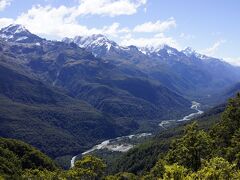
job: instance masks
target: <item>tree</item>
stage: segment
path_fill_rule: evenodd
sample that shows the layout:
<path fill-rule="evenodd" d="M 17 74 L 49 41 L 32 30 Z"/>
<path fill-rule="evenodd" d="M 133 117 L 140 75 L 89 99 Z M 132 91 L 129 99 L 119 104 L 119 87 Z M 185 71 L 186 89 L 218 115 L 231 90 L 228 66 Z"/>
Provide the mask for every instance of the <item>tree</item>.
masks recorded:
<path fill-rule="evenodd" d="M 145 180 L 149 180 L 163 178 L 163 175 L 165 171 L 165 165 L 166 163 L 161 159 L 159 159 L 155 165 L 150 171 L 150 173 L 149 173 L 142 178 Z"/>
<path fill-rule="evenodd" d="M 165 165 L 165 172 L 163 176 L 163 179 L 166 180 L 182 180 L 187 176 L 188 172 L 188 170 L 184 167 L 180 165 L 176 164 L 172 164 L 174 165 Z"/>
<path fill-rule="evenodd" d="M 226 154 L 227 159 L 231 162 L 235 161 L 237 165 L 238 168 L 240 168 L 240 127 L 235 133 L 232 138 L 231 140 L 231 144 L 227 149 L 227 156 Z"/>
<path fill-rule="evenodd" d="M 31 169 L 26 169 L 22 174 L 21 178 L 24 179 L 32 180 L 39 179 L 44 179 L 53 180 L 51 179 L 58 180 L 66 180 L 66 177 L 63 176 L 65 176 L 63 171 L 51 171 L 47 170 Z"/>
<path fill-rule="evenodd" d="M 207 133 L 202 130 L 197 130 L 198 126 L 197 123 L 191 123 L 193 124 L 189 125 L 185 128 L 184 136 L 180 138 L 173 141 L 169 150 L 166 158 L 169 163 L 170 164 L 177 163 L 193 170 L 193 171 L 197 171 L 201 166 L 201 159 L 205 158 L 209 158 L 209 155 L 210 157 L 212 151 L 213 141 Z"/>
<path fill-rule="evenodd" d="M 77 161 L 72 169 L 68 171 L 67 176 L 72 179 L 76 179 L 89 180 L 99 179 L 103 176 L 106 165 L 102 160 L 96 157 L 89 155 L 88 156 L 84 156 L 82 159 Z"/>
<path fill-rule="evenodd" d="M 211 161 L 205 161 L 205 162 L 200 170 L 187 177 L 190 179 L 196 179 L 215 180 L 219 180 L 217 179 L 224 180 L 229 180 L 233 179 L 239 175 L 235 174 L 237 173 L 235 169 L 235 165 L 230 163 L 224 159 L 220 157 L 216 157 L 211 159 L 209 160 Z"/>
<path fill-rule="evenodd" d="M 118 173 L 118 174 L 105 177 L 104 180 L 138 180 L 139 178 L 135 175 L 131 173 L 125 172 L 120 172 L 122 173 Z"/>
<path fill-rule="evenodd" d="M 240 93 L 238 93 L 236 97 L 237 98 L 230 99 L 228 103 L 227 107 L 224 112 L 222 116 L 221 121 L 214 126 L 211 132 L 211 135 L 215 138 L 217 143 L 218 143 L 219 151 L 221 151 L 222 147 L 226 147 L 230 145 L 231 143 L 231 139 L 234 134 L 240 127 Z"/>
<path fill-rule="evenodd" d="M 100 175 L 99 177 L 94 171 L 87 169 L 78 168 L 76 169 L 69 169 L 71 170 L 67 171 L 66 176 L 67 179 L 76 180 L 93 180 L 100 179 Z"/>
<path fill-rule="evenodd" d="M 150 173 L 154 176 L 160 178 L 162 178 L 165 171 L 165 166 L 163 165 L 167 164 L 161 159 L 159 160 L 158 161 L 155 166 L 151 169 Z"/>

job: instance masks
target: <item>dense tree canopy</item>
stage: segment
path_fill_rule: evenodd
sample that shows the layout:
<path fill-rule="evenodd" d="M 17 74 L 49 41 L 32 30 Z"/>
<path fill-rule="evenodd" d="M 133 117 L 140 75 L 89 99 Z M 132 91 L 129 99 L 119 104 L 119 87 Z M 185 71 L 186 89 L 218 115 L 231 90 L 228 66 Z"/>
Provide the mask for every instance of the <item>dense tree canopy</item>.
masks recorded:
<path fill-rule="evenodd" d="M 10 139 L 0 138 L 0 175 L 6 178 L 10 176 L 18 176 L 26 169 L 39 169 L 41 170 L 46 169 L 52 171 L 57 169 L 57 167 L 53 161 L 48 157 L 35 148 L 27 144 L 17 140 Z"/>
<path fill-rule="evenodd" d="M 185 134 L 182 138 L 174 140 L 167 155 L 167 160 L 171 163 L 179 163 L 180 165 L 184 165 L 185 167 L 190 168 L 195 171 L 197 171 L 201 166 L 201 159 L 211 155 L 213 145 L 213 141 L 207 133 L 202 130 L 199 131 L 197 128 L 197 123 L 190 124 L 192 125 L 187 126 L 185 130 Z"/>

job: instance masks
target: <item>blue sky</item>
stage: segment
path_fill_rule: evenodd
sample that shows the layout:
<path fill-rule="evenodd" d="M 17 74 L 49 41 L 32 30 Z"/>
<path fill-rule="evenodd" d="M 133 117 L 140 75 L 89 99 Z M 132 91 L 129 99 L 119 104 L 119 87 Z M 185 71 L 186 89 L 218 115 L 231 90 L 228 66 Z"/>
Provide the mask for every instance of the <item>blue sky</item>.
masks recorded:
<path fill-rule="evenodd" d="M 78 35 L 89 35 L 97 33 L 102 33 L 122 45 L 153 46 L 157 48 L 163 44 L 168 44 L 180 50 L 188 46 L 201 53 L 216 57 L 221 58 L 235 65 L 240 65 L 240 38 L 239 34 L 240 30 L 240 25 L 238 21 L 240 18 L 240 1 L 236 0 L 138 0 L 24 0 L 0 0 L 0 27 L 6 26 L 12 23 L 18 23 L 22 24 L 32 32 L 44 37 L 51 39 L 61 39 L 66 36 L 71 37 Z"/>

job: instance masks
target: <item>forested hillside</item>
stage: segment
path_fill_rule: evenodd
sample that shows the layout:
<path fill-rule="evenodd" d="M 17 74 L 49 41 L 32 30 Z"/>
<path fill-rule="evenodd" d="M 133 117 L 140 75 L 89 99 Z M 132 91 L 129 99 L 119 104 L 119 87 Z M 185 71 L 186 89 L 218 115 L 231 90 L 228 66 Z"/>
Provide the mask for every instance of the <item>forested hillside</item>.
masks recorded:
<path fill-rule="evenodd" d="M 23 174 L 25 170 L 30 169 L 46 170 L 53 171 L 58 169 L 58 168 L 54 162 L 47 156 L 35 148 L 21 141 L 10 139 L 0 138 L 0 178 L 13 179 L 19 179 Z"/>
<path fill-rule="evenodd" d="M 67 179 L 110 179 L 127 179 L 131 180 L 138 179 L 186 179 L 240 179 L 240 138 L 240 93 L 236 98 L 230 99 L 223 113 L 219 117 L 219 112 L 221 112 L 224 106 L 220 106 L 202 117 L 203 122 L 205 118 L 213 117 L 214 116 L 211 127 L 207 127 L 205 123 L 200 122 L 200 126 L 195 122 L 189 124 L 184 127 L 184 131 L 181 133 L 181 128 L 177 131 L 168 134 L 168 142 L 164 142 L 164 137 L 160 138 L 164 133 L 154 140 L 155 142 L 149 142 L 148 144 L 142 145 L 123 156 L 123 160 L 127 158 L 126 164 L 130 166 L 126 169 L 117 168 L 115 175 L 110 175 L 106 170 L 106 165 L 104 161 L 96 157 L 90 156 L 84 156 L 81 160 L 77 161 L 72 169 L 65 171 L 56 168 L 47 157 L 45 157 L 48 161 L 37 165 L 34 161 L 30 171 L 26 158 L 19 159 L 19 154 L 17 141 L 12 141 L 16 144 L 12 144 L 10 140 L 1 139 L 1 152 L 4 156 L 0 159 L 6 164 L 2 165 L 1 176 L 4 177 L 11 174 L 9 172 L 16 171 L 21 177 L 33 179 L 35 178 L 52 179 L 58 178 Z M 142 160 L 142 167 L 148 167 L 140 171 L 136 171 L 136 161 Z M 10 161 L 6 162 L 6 157 L 11 157 Z M 159 142 L 156 143 L 157 138 Z M 35 160 L 33 157 L 31 161 Z"/>

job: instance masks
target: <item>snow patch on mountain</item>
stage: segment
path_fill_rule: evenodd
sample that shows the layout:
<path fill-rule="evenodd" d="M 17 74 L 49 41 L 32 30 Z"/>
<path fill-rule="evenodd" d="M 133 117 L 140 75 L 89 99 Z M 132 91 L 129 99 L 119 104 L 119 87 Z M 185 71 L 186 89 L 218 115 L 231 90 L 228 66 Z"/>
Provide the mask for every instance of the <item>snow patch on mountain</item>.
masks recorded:
<path fill-rule="evenodd" d="M 209 57 L 205 55 L 198 53 L 193 49 L 189 47 L 185 48 L 184 50 L 180 51 L 186 55 L 186 56 L 191 57 L 193 56 L 203 60 L 205 59 L 209 59 Z"/>
<path fill-rule="evenodd" d="M 16 24 L 12 24 L 6 27 L 1 29 L 0 32 L 0 37 L 5 40 L 8 41 L 22 43 L 27 43 L 40 42 L 44 40 L 38 36 L 33 34 L 26 29 L 23 25 Z"/>
<path fill-rule="evenodd" d="M 93 34 L 95 35 L 87 36 L 77 36 L 72 39 L 68 38 L 63 39 L 64 42 L 68 42 L 68 43 L 72 42 L 76 43 L 79 47 L 84 48 L 95 48 L 100 47 L 105 48 L 109 52 L 112 47 L 119 48 L 121 47 L 116 43 L 113 41 L 109 40 L 106 36 L 99 34 Z"/>
<path fill-rule="evenodd" d="M 162 54 L 162 52 L 166 52 L 169 56 L 177 55 L 179 52 L 178 50 L 169 46 L 165 44 L 162 45 L 157 47 L 157 48 L 153 46 L 143 47 L 139 48 L 139 52 L 140 51 L 144 54 L 149 56 L 154 55 L 161 56 Z"/>
<path fill-rule="evenodd" d="M 18 41 L 16 42 L 21 41 L 27 39 L 29 37 L 23 36 L 15 40 Z"/>
<path fill-rule="evenodd" d="M 22 25 L 16 24 L 12 24 L 8 26 L 7 27 L 2 29 L 2 32 L 5 33 L 10 33 L 11 32 L 13 34 L 17 34 L 23 32 L 28 32 L 28 30 Z"/>

